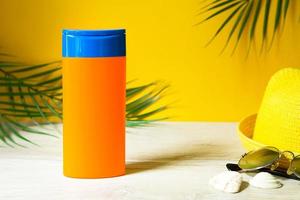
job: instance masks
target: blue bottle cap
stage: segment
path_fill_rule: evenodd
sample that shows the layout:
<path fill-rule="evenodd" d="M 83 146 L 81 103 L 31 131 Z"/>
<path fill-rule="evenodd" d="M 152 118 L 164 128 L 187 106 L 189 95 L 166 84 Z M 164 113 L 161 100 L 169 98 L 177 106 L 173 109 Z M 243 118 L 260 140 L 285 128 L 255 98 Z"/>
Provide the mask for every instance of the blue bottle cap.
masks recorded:
<path fill-rule="evenodd" d="M 106 57 L 125 56 L 126 54 L 125 29 L 113 29 L 111 30 L 63 30 L 62 47 L 62 51 L 63 57 Z"/>

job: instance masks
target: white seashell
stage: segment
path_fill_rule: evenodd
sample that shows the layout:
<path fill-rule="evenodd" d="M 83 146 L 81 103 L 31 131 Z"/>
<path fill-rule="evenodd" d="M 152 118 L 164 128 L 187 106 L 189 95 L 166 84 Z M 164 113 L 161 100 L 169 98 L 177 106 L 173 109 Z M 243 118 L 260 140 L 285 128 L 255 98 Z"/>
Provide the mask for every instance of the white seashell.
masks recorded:
<path fill-rule="evenodd" d="M 281 183 L 272 175 L 266 172 L 261 172 L 257 174 L 250 180 L 250 185 L 251 185 L 258 188 L 269 189 L 273 189 L 278 188 L 282 186 L 282 183 Z"/>
<path fill-rule="evenodd" d="M 217 175 L 210 179 L 209 183 L 216 189 L 226 192 L 230 193 L 234 193 L 239 192 L 241 184 L 242 184 L 242 176 L 240 173 L 233 171 L 227 171 Z"/>

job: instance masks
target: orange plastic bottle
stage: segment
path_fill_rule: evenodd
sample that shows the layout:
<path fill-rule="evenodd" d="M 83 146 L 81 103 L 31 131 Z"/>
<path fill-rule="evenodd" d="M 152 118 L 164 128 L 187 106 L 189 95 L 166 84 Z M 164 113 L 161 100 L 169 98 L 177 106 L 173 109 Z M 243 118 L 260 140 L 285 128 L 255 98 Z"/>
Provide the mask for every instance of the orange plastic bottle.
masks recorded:
<path fill-rule="evenodd" d="M 115 30 L 64 30 L 63 33 L 63 167 L 64 175 L 69 177 L 84 178 L 98 178 L 119 176 L 125 174 L 125 107 L 126 89 L 125 66 L 126 62 L 125 49 L 125 30 L 121 29 Z"/>

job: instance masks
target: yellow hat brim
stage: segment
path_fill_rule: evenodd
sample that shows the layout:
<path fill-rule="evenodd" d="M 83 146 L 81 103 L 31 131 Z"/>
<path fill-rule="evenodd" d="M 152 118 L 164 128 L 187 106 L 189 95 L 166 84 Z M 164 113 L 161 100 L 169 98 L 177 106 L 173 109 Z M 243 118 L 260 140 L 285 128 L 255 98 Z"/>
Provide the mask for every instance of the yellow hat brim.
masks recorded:
<path fill-rule="evenodd" d="M 256 119 L 257 114 L 253 114 L 245 118 L 239 123 L 237 132 L 242 144 L 246 150 L 250 151 L 256 149 L 266 146 L 268 145 L 265 145 L 252 139 L 255 125 Z M 292 152 L 296 155 L 298 155 L 300 154 L 296 152 Z M 287 150 L 289 149 L 284 149 Z"/>

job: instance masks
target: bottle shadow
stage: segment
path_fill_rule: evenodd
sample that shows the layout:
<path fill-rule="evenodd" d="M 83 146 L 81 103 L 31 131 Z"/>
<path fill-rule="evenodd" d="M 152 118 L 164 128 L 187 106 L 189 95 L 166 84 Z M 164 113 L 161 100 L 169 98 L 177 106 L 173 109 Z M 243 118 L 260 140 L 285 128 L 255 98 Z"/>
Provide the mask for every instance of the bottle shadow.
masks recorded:
<path fill-rule="evenodd" d="M 173 152 L 170 152 L 164 155 L 160 155 L 143 158 L 143 161 L 128 161 L 126 164 L 126 174 L 128 175 L 150 170 L 158 169 L 161 168 L 174 165 L 180 165 L 181 161 L 183 165 L 195 165 L 195 161 L 203 159 L 211 159 L 219 157 L 224 157 L 228 154 L 225 152 L 216 151 L 216 149 L 223 148 L 218 145 L 202 144 L 199 145 L 193 145 L 191 149 L 191 147 L 176 148 Z"/>

